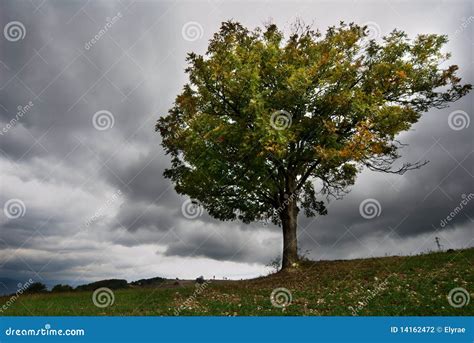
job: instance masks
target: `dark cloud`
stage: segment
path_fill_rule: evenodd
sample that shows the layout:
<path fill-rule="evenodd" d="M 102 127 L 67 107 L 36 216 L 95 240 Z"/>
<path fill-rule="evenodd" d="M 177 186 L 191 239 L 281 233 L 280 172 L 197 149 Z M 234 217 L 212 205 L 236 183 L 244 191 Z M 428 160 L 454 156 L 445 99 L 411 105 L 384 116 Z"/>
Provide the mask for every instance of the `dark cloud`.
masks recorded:
<path fill-rule="evenodd" d="M 109 277 L 138 278 L 160 275 L 171 277 L 221 276 L 246 277 L 259 275 L 265 271 L 264 265 L 277 256 L 281 248 L 281 234 L 278 228 L 257 223 L 219 222 L 204 213 L 191 221 L 182 214 L 181 205 L 188 198 L 177 195 L 170 182 L 161 176 L 170 161 L 160 146 L 159 136 L 153 130 L 156 119 L 166 113 L 186 79 L 184 72 L 186 52 L 204 53 L 207 41 L 223 20 L 234 18 L 249 26 L 257 26 L 271 18 L 285 29 L 298 16 L 322 29 L 340 22 L 377 23 L 381 35 L 399 27 L 412 35 L 423 31 L 450 35 L 449 49 L 453 54 L 452 62 L 460 65 L 465 81 L 472 83 L 472 29 L 464 25 L 473 11 L 469 2 L 425 4 L 417 3 L 378 4 L 287 2 L 209 2 L 187 3 L 163 2 L 21 2 L 10 0 L 0 4 L 0 28 L 12 21 L 21 21 L 27 32 L 23 40 L 11 42 L 0 36 L 0 131 L 16 117 L 20 106 L 33 105 L 0 137 L 1 201 L 3 207 L 9 199 L 21 199 L 27 208 L 24 217 L 13 219 L 0 212 L 0 276 L 22 279 L 36 273 L 45 280 L 59 280 L 75 283 Z M 446 247 L 472 246 L 471 235 L 474 206 L 472 201 L 443 228 L 440 223 L 460 204 L 462 194 L 473 193 L 473 125 L 458 131 L 448 126 L 448 116 L 454 109 L 474 114 L 473 99 L 471 95 L 445 109 L 427 112 L 418 124 L 399 138 L 408 145 L 403 152 L 403 161 L 431 160 L 427 166 L 401 176 L 385 175 L 363 171 L 348 197 L 330 202 L 328 216 L 313 218 L 300 217 L 299 240 L 302 251 L 317 259 L 349 258 L 389 254 L 407 254 L 434 248 L 434 237 L 439 236 Z M 365 219 L 359 212 L 359 204 L 370 197 L 380 202 L 381 214 L 372 219 Z M 182 39 L 182 26 L 191 20 L 202 25 L 202 38 L 192 41 Z M 113 126 L 106 130 L 97 130 L 93 123 L 94 113 L 108 110 L 113 116 Z M 120 11 L 121 17 L 92 45 L 91 40 Z"/>
<path fill-rule="evenodd" d="M 154 206 L 156 205 L 140 202 L 135 202 L 132 200 L 121 208 L 117 216 L 117 224 L 127 230 L 134 232 L 140 229 L 143 229 L 155 231 L 167 231 L 174 226 L 175 221 L 173 220 L 174 214 L 172 213 L 167 213 L 170 209 Z"/>
<path fill-rule="evenodd" d="M 232 223 L 225 225 L 192 222 L 185 226 L 179 226 L 182 228 L 173 234 L 177 237 L 167 245 L 165 255 L 172 256 L 180 256 L 205 257 L 222 261 L 233 261 L 265 264 L 272 260 L 279 252 L 282 244 L 274 238 L 280 236 L 274 234 L 270 235 L 266 232 L 257 230 L 252 233 L 246 232 L 239 230 L 238 224 Z M 265 249 L 261 248 L 265 245 Z"/>

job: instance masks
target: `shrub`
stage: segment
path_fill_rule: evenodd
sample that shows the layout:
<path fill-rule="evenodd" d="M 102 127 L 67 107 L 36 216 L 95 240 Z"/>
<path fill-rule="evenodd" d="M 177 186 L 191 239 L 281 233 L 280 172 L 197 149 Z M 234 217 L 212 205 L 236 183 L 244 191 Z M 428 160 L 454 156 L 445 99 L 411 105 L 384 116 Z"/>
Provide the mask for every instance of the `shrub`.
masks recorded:
<path fill-rule="evenodd" d="M 47 290 L 46 285 L 42 283 L 38 282 L 34 282 L 36 283 L 32 283 L 26 290 L 25 293 L 37 293 L 46 292 Z"/>
<path fill-rule="evenodd" d="M 61 284 L 57 284 L 52 288 L 51 292 L 69 292 L 73 291 L 73 287 L 70 286 L 66 284 L 65 285 Z"/>

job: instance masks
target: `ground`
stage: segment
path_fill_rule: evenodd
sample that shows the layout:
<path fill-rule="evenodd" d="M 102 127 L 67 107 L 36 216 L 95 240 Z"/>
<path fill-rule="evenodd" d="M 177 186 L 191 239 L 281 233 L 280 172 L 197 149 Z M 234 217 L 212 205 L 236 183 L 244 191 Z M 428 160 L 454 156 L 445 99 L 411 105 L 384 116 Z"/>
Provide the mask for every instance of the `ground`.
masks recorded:
<path fill-rule="evenodd" d="M 456 251 L 431 253 L 414 256 L 376 258 L 338 261 L 302 261 L 294 269 L 251 280 L 235 281 L 210 280 L 199 286 L 189 281 L 176 285 L 172 282 L 166 282 L 158 287 L 134 287 L 114 291 L 114 301 L 112 305 L 102 308 L 95 306 L 92 300 L 92 292 L 82 291 L 55 294 L 51 293 L 26 295 L 19 296 L 1 315 L 52 315 L 56 316 L 69 315 L 196 315 L 250 316 L 279 315 L 335 315 L 416 316 L 420 315 L 459 316 L 474 316 L 474 299 L 460 307 L 451 306 L 447 296 L 452 289 L 463 288 L 467 297 L 471 299 L 474 286 L 474 248 Z M 272 306 L 271 293 L 275 288 L 286 288 L 291 294 L 292 302 L 282 307 Z M 10 297 L 0 297 L 0 306 L 7 303 Z M 290 298 L 275 296 L 274 300 L 286 301 Z"/>

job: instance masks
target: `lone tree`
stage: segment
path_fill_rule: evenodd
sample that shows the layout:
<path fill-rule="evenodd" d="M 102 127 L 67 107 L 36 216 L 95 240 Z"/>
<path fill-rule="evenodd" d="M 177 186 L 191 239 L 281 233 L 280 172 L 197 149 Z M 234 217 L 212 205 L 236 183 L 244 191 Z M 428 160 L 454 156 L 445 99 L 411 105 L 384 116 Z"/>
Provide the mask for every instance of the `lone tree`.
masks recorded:
<path fill-rule="evenodd" d="M 246 223 L 258 220 L 269 220 L 283 228 L 283 248 L 282 269 L 290 268 L 298 259 L 297 244 L 297 219 L 300 208 L 308 216 L 327 214 L 320 196 L 340 198 L 354 182 L 357 173 L 364 167 L 381 172 L 402 174 L 408 170 L 418 168 L 426 162 L 396 164 L 402 144 L 394 138 L 397 134 L 408 129 L 430 108 L 443 108 L 468 93 L 472 85 L 461 85 L 456 73 L 457 66 L 440 67 L 451 55 L 440 51 L 447 40 L 447 36 L 432 34 L 419 35 L 411 41 L 403 31 L 395 30 L 378 41 L 366 39 L 365 27 L 344 23 L 328 29 L 325 35 L 297 22 L 288 38 L 273 24 L 251 31 L 236 21 L 223 22 L 219 32 L 215 33 L 204 56 L 192 53 L 187 56 L 189 81 L 178 96 L 168 115 L 160 118 L 155 127 L 162 135 L 162 145 L 172 158 L 172 166 L 163 174 L 174 182 L 178 193 L 186 194 L 200 203 L 213 217 L 223 220 L 239 219 Z"/>

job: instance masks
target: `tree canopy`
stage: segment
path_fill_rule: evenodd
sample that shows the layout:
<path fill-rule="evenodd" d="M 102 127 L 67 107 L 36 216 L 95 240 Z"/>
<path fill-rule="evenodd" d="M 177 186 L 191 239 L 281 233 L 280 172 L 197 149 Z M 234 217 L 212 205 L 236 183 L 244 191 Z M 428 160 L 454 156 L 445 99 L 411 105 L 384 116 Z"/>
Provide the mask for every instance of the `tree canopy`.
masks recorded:
<path fill-rule="evenodd" d="M 269 219 L 278 224 L 282 222 L 281 212 L 292 202 L 308 216 L 327 213 L 322 196 L 341 197 L 355 181 L 356 174 L 364 167 L 383 172 L 400 173 L 422 166 L 423 161 L 399 164 L 400 148 L 404 145 L 396 139 L 397 134 L 410 128 L 429 108 L 443 108 L 462 97 L 471 89 L 471 85 L 461 85 L 455 65 L 443 67 L 451 54 L 441 51 L 448 39 L 445 35 L 421 34 L 412 40 L 403 31 L 395 30 L 379 40 L 368 40 L 364 34 L 364 27 L 344 23 L 328 28 L 325 34 L 297 22 L 288 38 L 273 24 L 251 30 L 234 21 L 224 22 L 210 41 L 205 55 L 189 53 L 187 59 L 189 80 L 167 115 L 158 120 L 156 130 L 161 133 L 163 146 L 172 158 L 172 166 L 163 174 L 174 182 L 177 192 L 197 200 L 213 217 L 223 220 L 239 219 L 247 223 L 256 220 Z"/>

